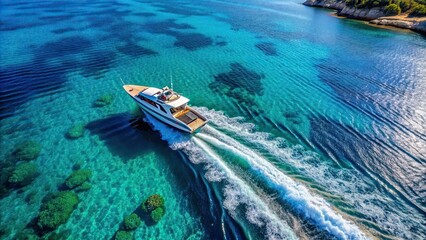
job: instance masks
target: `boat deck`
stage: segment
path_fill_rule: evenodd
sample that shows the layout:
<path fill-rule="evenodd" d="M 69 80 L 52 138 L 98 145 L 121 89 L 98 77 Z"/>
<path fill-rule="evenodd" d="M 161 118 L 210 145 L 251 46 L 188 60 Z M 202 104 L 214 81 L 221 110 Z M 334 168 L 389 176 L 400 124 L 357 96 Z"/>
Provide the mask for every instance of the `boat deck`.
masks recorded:
<path fill-rule="evenodd" d="M 177 118 L 181 117 L 181 116 L 186 114 L 186 113 L 190 112 L 191 109 L 187 106 L 186 107 L 186 108 L 180 111 L 173 114 L 174 117 Z"/>
<path fill-rule="evenodd" d="M 192 122 L 196 120 L 196 119 L 200 117 L 198 116 L 192 112 L 190 111 L 186 112 L 188 113 L 182 114 L 178 117 L 176 118 L 178 119 L 187 125 Z"/>
<path fill-rule="evenodd" d="M 149 88 L 148 87 L 136 85 L 126 85 L 124 86 L 123 86 L 127 93 L 132 96 L 134 97 L 140 93 L 140 92 L 145 90 Z"/>
<path fill-rule="evenodd" d="M 204 120 L 200 118 L 198 118 L 187 125 L 194 131 L 206 124 L 207 121 Z"/>
<path fill-rule="evenodd" d="M 192 129 L 193 132 L 207 123 L 207 121 L 199 116 L 199 114 L 198 114 L 189 107 L 186 107 L 185 109 L 181 111 L 174 115 L 174 117 L 178 119 L 184 123 Z"/>

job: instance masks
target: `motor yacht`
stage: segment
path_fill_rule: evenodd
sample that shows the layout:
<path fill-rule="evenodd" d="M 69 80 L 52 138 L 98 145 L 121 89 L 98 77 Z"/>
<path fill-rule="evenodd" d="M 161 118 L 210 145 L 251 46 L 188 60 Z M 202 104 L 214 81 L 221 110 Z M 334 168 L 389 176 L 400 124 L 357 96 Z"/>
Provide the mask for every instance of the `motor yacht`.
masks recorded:
<path fill-rule="evenodd" d="M 192 108 L 188 106 L 189 99 L 175 92 L 167 87 L 161 89 L 153 87 L 134 85 L 122 85 L 125 90 L 133 99 L 144 112 L 149 114 L 166 124 L 188 133 L 194 133 L 206 124 L 208 120 Z"/>

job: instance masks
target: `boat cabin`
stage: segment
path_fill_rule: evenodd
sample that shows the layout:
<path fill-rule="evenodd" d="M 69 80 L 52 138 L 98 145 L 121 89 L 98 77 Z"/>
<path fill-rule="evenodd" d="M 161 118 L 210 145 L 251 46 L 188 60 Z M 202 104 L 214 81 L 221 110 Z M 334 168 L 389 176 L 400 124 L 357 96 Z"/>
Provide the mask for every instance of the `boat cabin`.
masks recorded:
<path fill-rule="evenodd" d="M 156 108 L 161 110 L 163 113 L 174 116 L 183 111 L 187 108 L 188 99 L 180 95 L 167 87 L 160 89 L 151 87 L 143 90 L 138 93 L 135 97 L 136 97 L 145 102 Z"/>

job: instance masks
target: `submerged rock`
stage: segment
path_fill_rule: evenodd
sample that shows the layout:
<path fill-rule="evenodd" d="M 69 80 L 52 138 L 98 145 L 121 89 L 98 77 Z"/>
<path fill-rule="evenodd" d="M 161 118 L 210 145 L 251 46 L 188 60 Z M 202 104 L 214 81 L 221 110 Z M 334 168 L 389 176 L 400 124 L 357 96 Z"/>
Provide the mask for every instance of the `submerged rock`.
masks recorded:
<path fill-rule="evenodd" d="M 17 166 L 12 173 L 8 180 L 9 183 L 14 186 L 23 186 L 27 185 L 33 181 L 35 177 L 39 174 L 37 166 L 33 163 L 24 163 L 17 165 Z"/>
<path fill-rule="evenodd" d="M 113 100 L 113 96 L 110 94 L 106 94 L 108 95 L 104 95 L 100 97 L 95 101 L 94 106 L 97 107 L 103 107 L 111 104 Z"/>
<path fill-rule="evenodd" d="M 0 197 L 4 197 L 5 196 L 9 193 L 10 189 L 10 186 L 8 181 L 14 169 L 12 168 L 14 167 L 5 167 L 1 166 L 0 171 Z"/>
<path fill-rule="evenodd" d="M 216 82 L 222 83 L 226 85 L 232 89 L 238 88 L 246 91 L 250 94 L 255 95 L 263 95 L 263 86 L 261 81 L 265 76 L 252 70 L 245 67 L 239 63 L 231 63 L 230 67 L 231 71 L 218 74 L 214 76 Z"/>
<path fill-rule="evenodd" d="M 164 205 L 164 199 L 161 195 L 157 194 L 152 194 L 154 195 L 149 196 L 146 200 L 141 206 L 142 210 L 148 214 L 153 222 L 156 223 L 162 218 L 165 212 Z"/>
<path fill-rule="evenodd" d="M 156 223 L 164 216 L 165 212 L 163 207 L 158 207 L 160 208 L 157 208 L 151 212 L 150 216 L 152 220 Z"/>
<path fill-rule="evenodd" d="M 27 228 L 25 228 L 17 234 L 15 235 L 14 239 L 19 240 L 36 240 L 40 239 L 36 234 L 33 229 Z"/>
<path fill-rule="evenodd" d="M 127 230 L 135 230 L 141 224 L 141 220 L 137 214 L 133 213 L 128 216 L 124 218 L 124 228 Z"/>
<path fill-rule="evenodd" d="M 154 195 L 149 196 L 146 201 L 142 204 L 141 208 L 146 212 L 150 212 L 156 209 L 164 206 L 164 200 L 162 196 L 158 194 L 154 194 Z"/>
<path fill-rule="evenodd" d="M 46 202 L 42 204 L 38 217 L 37 225 L 43 230 L 53 230 L 60 226 L 61 224 L 66 223 L 69 218 L 77 205 L 79 201 L 77 194 L 71 191 L 64 191 L 58 193 L 52 197 Z"/>
<path fill-rule="evenodd" d="M 86 182 L 83 183 L 83 184 L 75 188 L 75 191 L 78 192 L 82 192 L 90 190 L 92 186 L 90 183 Z"/>
<path fill-rule="evenodd" d="M 15 146 L 13 153 L 14 158 L 16 158 L 16 160 L 23 161 L 27 161 L 35 159 L 38 157 L 41 150 L 41 146 L 38 142 L 34 141 L 25 141 Z"/>
<path fill-rule="evenodd" d="M 75 171 L 66 179 L 65 184 L 69 189 L 73 189 L 81 185 L 90 179 L 90 178 L 92 174 L 91 170 L 87 169 L 82 169 Z"/>
<path fill-rule="evenodd" d="M 261 42 L 256 44 L 255 43 L 255 47 L 263 52 L 265 55 L 270 56 L 278 56 L 278 52 L 276 47 L 273 43 L 267 42 Z"/>
<path fill-rule="evenodd" d="M 256 104 L 254 100 L 255 95 L 263 95 L 263 86 L 261 81 L 265 76 L 261 74 L 246 68 L 242 65 L 238 63 L 231 63 L 231 71 L 218 74 L 214 76 L 215 80 L 208 85 L 211 90 L 220 94 L 224 94 L 236 100 L 240 103 L 244 103 L 247 105 L 252 106 Z"/>
<path fill-rule="evenodd" d="M 76 139 L 82 137 L 84 133 L 85 125 L 83 124 L 77 124 L 69 129 L 67 133 L 67 137 L 71 139 Z"/>
<path fill-rule="evenodd" d="M 133 238 L 133 234 L 131 232 L 125 231 L 118 231 L 116 234 L 114 239 L 117 240 L 132 240 Z"/>

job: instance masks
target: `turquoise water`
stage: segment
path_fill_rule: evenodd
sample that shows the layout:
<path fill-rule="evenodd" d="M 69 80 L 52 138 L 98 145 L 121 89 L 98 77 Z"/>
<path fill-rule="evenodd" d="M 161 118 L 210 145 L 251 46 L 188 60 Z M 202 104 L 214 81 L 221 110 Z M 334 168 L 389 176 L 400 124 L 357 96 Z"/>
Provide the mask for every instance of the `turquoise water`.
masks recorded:
<path fill-rule="evenodd" d="M 143 223 L 133 234 L 136 239 L 351 239 L 378 238 L 422 239 L 426 238 L 426 100 L 426 38 L 420 34 L 374 28 L 362 22 L 335 18 L 327 11 L 303 6 L 300 1 L 78 1 L 7 1 L 0 2 L 0 114 L 1 158 L 6 163 L 16 144 L 33 139 L 42 145 L 40 154 L 34 161 L 41 173 L 27 186 L 9 191 L 0 197 L 0 238 L 14 239 L 36 219 L 43 199 L 47 194 L 56 192 L 77 163 L 92 170 L 91 189 L 79 194 L 80 202 L 67 222 L 54 231 L 66 239 L 110 239 L 120 227 L 123 217 L 135 211 L 150 194 L 158 193 L 164 196 L 166 215 L 155 225 Z M 191 99 L 191 104 L 211 121 L 199 133 L 189 136 L 168 127 L 149 116 L 136 111 L 136 106 L 122 89 L 120 78 L 126 83 L 162 87 L 168 84 L 172 74 L 175 90 Z M 84 135 L 77 139 L 67 138 L 67 130 L 77 124 L 85 124 Z M 92 104 L 105 93 L 114 97 L 111 105 L 99 108 Z"/>

